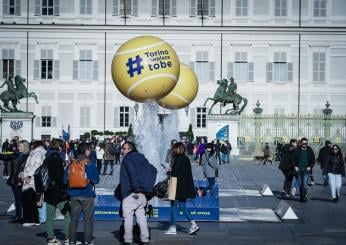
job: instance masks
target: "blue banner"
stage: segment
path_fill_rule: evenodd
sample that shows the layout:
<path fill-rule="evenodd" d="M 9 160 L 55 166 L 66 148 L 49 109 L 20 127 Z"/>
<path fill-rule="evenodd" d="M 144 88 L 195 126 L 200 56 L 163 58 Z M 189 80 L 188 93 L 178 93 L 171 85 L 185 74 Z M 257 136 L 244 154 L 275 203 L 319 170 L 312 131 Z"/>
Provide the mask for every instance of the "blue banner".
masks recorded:
<path fill-rule="evenodd" d="M 219 202 L 218 187 L 216 183 L 213 190 L 208 193 L 204 191 L 205 188 L 208 184 L 207 180 L 199 180 L 195 181 L 196 191 L 196 199 L 187 199 L 187 210 L 192 216 L 195 220 L 200 221 L 219 221 Z M 119 214 L 120 202 L 116 200 L 114 196 L 110 194 L 102 194 L 96 196 L 95 200 L 94 215 L 94 220 L 121 220 Z M 148 203 L 153 205 L 153 217 L 148 219 L 150 221 L 170 221 L 170 201 L 161 200 L 155 197 Z M 187 219 L 177 210 L 177 221 L 184 221 Z"/>
<path fill-rule="evenodd" d="M 225 141 L 229 141 L 229 125 L 227 125 L 223 127 L 216 133 L 216 139 L 222 140 Z"/>

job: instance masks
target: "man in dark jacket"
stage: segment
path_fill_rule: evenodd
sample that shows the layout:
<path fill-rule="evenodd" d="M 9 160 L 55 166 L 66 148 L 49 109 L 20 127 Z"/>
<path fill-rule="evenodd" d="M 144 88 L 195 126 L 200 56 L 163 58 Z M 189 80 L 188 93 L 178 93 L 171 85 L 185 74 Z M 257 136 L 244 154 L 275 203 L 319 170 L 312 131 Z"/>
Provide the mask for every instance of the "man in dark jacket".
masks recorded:
<path fill-rule="evenodd" d="M 54 233 L 53 221 L 55 218 L 57 208 L 64 216 L 64 225 L 65 243 L 69 242 L 68 236 L 70 220 L 70 210 L 67 196 L 66 191 L 66 186 L 63 182 L 64 173 L 63 160 L 60 153 L 63 147 L 63 141 L 60 139 L 53 139 L 50 144 L 47 150 L 45 157 L 44 164 L 47 164 L 48 170 L 48 176 L 51 181 L 49 186 L 47 190 L 44 194 L 44 199 L 47 204 L 46 207 L 47 214 L 46 215 L 46 227 L 48 244 L 60 244 L 60 242 L 55 238 Z"/>
<path fill-rule="evenodd" d="M 297 147 L 297 140 L 295 139 L 291 139 L 289 144 L 287 144 L 282 147 L 281 146 L 282 155 L 279 166 L 279 168 L 283 173 L 285 178 L 283 188 L 283 194 L 287 196 L 291 195 L 291 190 L 292 182 L 294 175 L 294 164 L 293 153 Z"/>
<path fill-rule="evenodd" d="M 318 156 L 317 161 L 320 165 L 322 172 L 324 182 L 324 186 L 327 186 L 328 184 L 328 176 L 326 167 L 328 159 L 329 154 L 330 156 L 331 151 L 332 143 L 328 140 L 325 141 L 325 146 L 320 149 Z"/>
<path fill-rule="evenodd" d="M 121 198 L 122 200 L 122 209 L 124 220 L 124 231 L 125 229 L 124 238 L 125 244 L 132 244 L 133 240 L 133 215 L 136 214 L 136 220 L 140 228 L 141 235 L 140 235 L 142 244 L 148 244 L 149 240 L 149 233 L 147 221 L 145 214 L 145 207 L 147 203 L 146 197 L 143 191 L 139 185 L 139 179 L 144 177 L 140 175 L 143 174 L 141 165 L 143 165 L 147 160 L 144 155 L 137 152 L 135 146 L 132 142 L 125 142 L 122 147 L 122 153 L 124 157 L 121 164 L 120 173 Z"/>
<path fill-rule="evenodd" d="M 315 156 L 313 150 L 308 146 L 308 142 L 307 138 L 302 138 L 301 141 L 301 145 L 296 149 L 294 153 L 294 157 L 295 169 L 298 173 L 300 188 L 300 201 L 305 203 L 308 199 L 307 198 L 307 186 L 309 173 L 314 165 L 315 161 Z"/>

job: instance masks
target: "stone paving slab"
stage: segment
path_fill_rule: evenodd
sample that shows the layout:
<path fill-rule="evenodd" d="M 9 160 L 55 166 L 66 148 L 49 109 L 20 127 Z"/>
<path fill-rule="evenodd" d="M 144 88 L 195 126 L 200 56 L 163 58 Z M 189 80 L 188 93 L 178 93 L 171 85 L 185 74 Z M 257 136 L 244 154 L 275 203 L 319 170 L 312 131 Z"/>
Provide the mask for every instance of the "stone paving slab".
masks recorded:
<path fill-rule="evenodd" d="M 220 207 L 224 209 L 247 209 L 258 210 L 265 209 L 269 211 L 275 209 L 279 202 L 284 199 L 292 208 L 300 220 L 292 220 L 273 223 L 262 220 L 238 222 L 198 222 L 201 229 L 196 235 L 190 237 L 187 233 L 189 222 L 179 222 L 179 231 L 177 235 L 169 236 L 163 234 L 164 230 L 168 228 L 169 223 L 161 222 L 149 222 L 152 240 L 150 244 L 196 244 L 200 245 L 243 244 L 249 245 L 256 244 L 277 244 L 281 245 L 290 244 L 314 245 L 319 244 L 336 244 L 341 245 L 346 244 L 346 195 L 345 178 L 343 182 L 342 195 L 338 203 L 330 203 L 330 189 L 322 185 L 321 170 L 315 166 L 314 173 L 316 180 L 316 185 L 311 187 L 308 192 L 309 199 L 308 203 L 299 203 L 298 198 L 285 198 L 280 195 L 283 183 L 283 176 L 276 162 L 272 165 L 256 165 L 251 161 L 233 160 L 231 164 L 225 164 L 220 167 L 218 182 L 221 189 L 230 195 L 220 196 Z M 13 245 L 30 244 L 45 244 L 45 230 L 44 225 L 37 227 L 24 228 L 20 225 L 8 224 L 8 216 L 0 215 L 0 244 Z M 119 244 L 119 230 L 120 222 L 114 221 L 96 221 L 94 226 L 95 244 Z M 13 201 L 12 193 L 4 181 L 0 181 L 0 214 L 4 213 Z M 271 198 L 244 194 L 258 191 L 266 182 L 274 194 Z M 117 167 L 116 165 L 113 175 L 103 178 L 104 185 L 111 188 L 117 180 Z M 63 221 L 56 221 L 57 237 L 62 239 L 61 231 L 63 227 Z M 201 177 L 201 166 L 193 166 L 194 175 Z M 82 240 L 82 221 L 78 235 Z M 256 216 L 261 216 L 259 211 Z"/>

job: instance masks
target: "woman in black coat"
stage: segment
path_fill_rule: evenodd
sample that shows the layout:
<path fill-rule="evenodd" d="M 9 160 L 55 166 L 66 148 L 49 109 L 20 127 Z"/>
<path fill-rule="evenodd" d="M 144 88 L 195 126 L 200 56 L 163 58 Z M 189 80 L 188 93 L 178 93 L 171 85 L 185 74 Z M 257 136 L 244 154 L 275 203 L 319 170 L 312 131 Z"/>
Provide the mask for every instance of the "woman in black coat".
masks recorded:
<path fill-rule="evenodd" d="M 333 202 L 337 202 L 339 200 L 340 192 L 342 185 L 342 177 L 345 177 L 345 171 L 343 155 L 342 156 L 341 150 L 339 146 L 335 144 L 335 145 L 332 146 L 332 154 L 329 155 L 327 162 L 327 170 L 330 187 L 331 191 L 332 199 Z"/>
<path fill-rule="evenodd" d="M 23 172 L 25 164 L 29 154 L 30 147 L 28 142 L 23 140 L 18 143 L 18 152 L 14 152 L 7 154 L 0 154 L 0 160 L 10 161 L 10 175 L 6 183 L 11 187 L 15 200 L 15 204 L 16 214 L 10 221 L 10 223 L 22 223 L 22 213 L 23 203 L 22 188 L 23 182 L 19 175 Z"/>
<path fill-rule="evenodd" d="M 164 234 L 176 234 L 176 212 L 179 205 L 179 210 L 183 212 L 184 216 L 191 222 L 191 226 L 189 232 L 190 235 L 195 234 L 199 229 L 196 223 L 193 219 L 190 213 L 187 212 L 186 207 L 186 199 L 191 198 L 196 198 L 195 189 L 192 175 L 191 164 L 189 158 L 185 154 L 185 149 L 183 143 L 179 142 L 173 145 L 172 151 L 174 158 L 173 166 L 172 167 L 171 176 L 177 178 L 176 197 L 174 201 L 171 201 L 171 224 L 169 228 Z"/>

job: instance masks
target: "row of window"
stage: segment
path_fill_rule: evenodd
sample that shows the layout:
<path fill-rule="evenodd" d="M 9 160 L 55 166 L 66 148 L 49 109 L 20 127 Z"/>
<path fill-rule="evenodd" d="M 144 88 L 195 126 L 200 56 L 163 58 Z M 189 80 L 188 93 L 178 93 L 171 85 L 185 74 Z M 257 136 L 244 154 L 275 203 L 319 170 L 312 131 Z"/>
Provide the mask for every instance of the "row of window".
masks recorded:
<path fill-rule="evenodd" d="M 148 1 L 128 0 L 107 0 L 111 2 L 112 15 L 126 16 L 127 15 L 138 16 L 138 9 L 141 5 L 146 6 Z M 151 0 L 151 16 L 177 16 L 177 4 L 185 5 L 186 1 L 168 0 Z M 216 0 L 189 0 L 189 12 L 190 16 L 204 16 L 215 17 L 216 13 Z M 59 0 L 35 0 L 35 16 L 60 16 L 60 5 Z M 299 1 L 294 1 L 291 6 L 289 0 L 273 0 L 273 9 L 274 16 L 281 17 L 287 17 L 290 6 L 299 7 Z M 252 5 L 252 0 L 235 0 L 234 4 L 231 8 L 235 7 L 235 16 L 242 17 L 249 16 L 250 12 L 256 9 L 251 7 Z M 3 0 L 3 15 L 21 15 L 21 0 Z M 314 17 L 327 17 L 327 0 L 313 0 L 312 4 L 312 13 Z M 78 0 L 79 6 L 79 15 L 92 15 L 95 7 L 92 0 Z M 223 13 L 231 13 L 230 9 L 224 9 Z M 270 6 L 266 1 L 264 4 Z"/>
<path fill-rule="evenodd" d="M 51 106 L 42 106 L 41 114 L 42 116 L 36 118 L 36 126 L 39 127 L 56 127 L 56 117 L 53 117 L 52 114 L 51 110 Z M 114 118 L 114 126 L 117 127 L 117 126 L 122 127 L 128 127 L 130 123 L 130 107 L 126 106 L 120 106 L 120 108 L 115 108 L 114 113 L 115 117 Z M 80 127 L 90 127 L 91 125 L 91 108 L 88 106 L 82 106 L 80 109 Z M 117 110 L 120 109 L 119 111 Z"/>
<path fill-rule="evenodd" d="M 287 63 L 286 52 L 274 52 L 273 62 L 266 63 L 266 80 L 277 82 L 293 81 L 293 63 Z M 98 61 L 92 59 L 92 50 L 80 50 L 80 59 L 73 61 L 73 80 L 98 80 Z M 227 62 L 227 78 L 234 77 L 236 81 L 254 81 L 254 62 L 249 62 L 247 52 L 235 52 L 234 62 Z M 41 60 L 34 60 L 34 79 L 59 79 L 59 70 L 60 64 L 59 60 L 53 60 L 53 49 L 43 49 L 41 52 Z M 189 63 L 196 73 L 199 80 L 204 81 L 214 80 L 214 75 L 215 71 L 214 62 L 210 62 L 208 56 L 208 52 L 204 52 L 198 51 L 196 57 L 196 61 Z M 2 78 L 14 77 L 15 74 L 20 74 L 21 61 L 14 59 L 14 49 L 3 49 L 2 56 Z M 313 81 L 325 81 L 326 61 L 326 54 L 323 52 L 313 52 L 312 57 L 312 75 Z"/>

